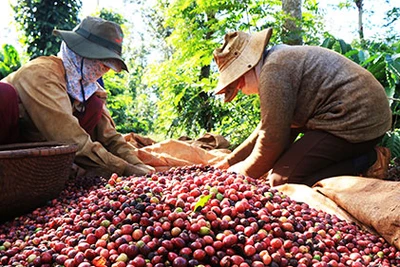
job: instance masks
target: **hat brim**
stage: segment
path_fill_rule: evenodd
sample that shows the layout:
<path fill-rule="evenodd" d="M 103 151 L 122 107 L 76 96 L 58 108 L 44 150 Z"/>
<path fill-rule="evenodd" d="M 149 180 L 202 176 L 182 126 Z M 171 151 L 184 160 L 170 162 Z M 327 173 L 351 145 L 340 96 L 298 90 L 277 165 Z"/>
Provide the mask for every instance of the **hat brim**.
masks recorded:
<path fill-rule="evenodd" d="M 53 34 L 60 37 L 64 41 L 68 47 L 70 49 L 79 55 L 86 58 L 97 59 L 116 59 L 120 61 L 122 69 L 128 71 L 127 66 L 120 55 L 110 49 L 104 47 L 88 40 L 80 35 L 72 31 L 58 30 L 53 30 Z"/>
<path fill-rule="evenodd" d="M 259 61 L 262 55 L 265 48 L 268 44 L 272 34 L 272 28 L 269 28 L 262 31 L 252 34 L 250 38 L 248 43 L 239 56 L 226 68 L 220 73 L 217 87 L 214 90 L 214 94 L 220 94 L 224 93 L 224 89 L 230 84 L 239 78 L 254 67 Z"/>

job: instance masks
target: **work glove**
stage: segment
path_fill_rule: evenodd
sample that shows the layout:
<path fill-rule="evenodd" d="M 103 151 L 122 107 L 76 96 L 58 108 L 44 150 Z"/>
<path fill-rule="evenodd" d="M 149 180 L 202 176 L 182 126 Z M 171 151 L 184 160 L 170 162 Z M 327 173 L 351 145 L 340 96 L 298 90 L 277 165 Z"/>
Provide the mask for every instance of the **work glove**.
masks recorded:
<path fill-rule="evenodd" d="M 133 175 L 142 176 L 155 171 L 155 169 L 151 166 L 141 163 L 137 163 L 139 164 L 128 164 L 123 173 L 123 176 L 131 176 Z"/>

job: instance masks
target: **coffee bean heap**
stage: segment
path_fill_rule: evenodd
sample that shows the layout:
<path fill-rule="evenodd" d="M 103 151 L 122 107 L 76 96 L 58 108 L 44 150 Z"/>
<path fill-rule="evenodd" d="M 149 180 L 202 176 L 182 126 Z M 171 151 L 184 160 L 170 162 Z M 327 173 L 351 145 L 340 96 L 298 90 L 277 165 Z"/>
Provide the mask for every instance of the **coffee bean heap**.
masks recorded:
<path fill-rule="evenodd" d="M 400 266 L 400 252 L 380 237 L 361 230 L 358 226 L 339 219 L 335 216 L 310 208 L 307 204 L 296 202 L 259 181 L 244 176 L 218 170 L 208 166 L 187 166 L 139 177 L 119 177 L 115 173 L 107 180 L 98 179 L 89 186 L 83 187 L 71 182 L 58 198 L 28 214 L 0 225 L 0 266 L 29 266 L 102 267 L 109 266 L 116 267 L 137 266 L 156 267 L 171 266 L 175 267 L 196 266 L 248 267 L 277 266 L 319 267 Z"/>

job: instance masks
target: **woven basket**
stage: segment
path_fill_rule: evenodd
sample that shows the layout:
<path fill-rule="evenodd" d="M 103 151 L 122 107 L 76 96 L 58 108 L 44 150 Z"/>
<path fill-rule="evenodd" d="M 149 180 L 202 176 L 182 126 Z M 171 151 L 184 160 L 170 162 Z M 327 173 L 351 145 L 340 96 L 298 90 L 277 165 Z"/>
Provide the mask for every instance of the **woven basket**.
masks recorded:
<path fill-rule="evenodd" d="M 36 208 L 43 205 L 49 200 L 56 198 L 64 188 L 77 150 L 77 145 L 49 142 L 42 142 L 38 143 L 25 143 L 6 145 L 0 146 L 0 222 L 31 211 Z"/>

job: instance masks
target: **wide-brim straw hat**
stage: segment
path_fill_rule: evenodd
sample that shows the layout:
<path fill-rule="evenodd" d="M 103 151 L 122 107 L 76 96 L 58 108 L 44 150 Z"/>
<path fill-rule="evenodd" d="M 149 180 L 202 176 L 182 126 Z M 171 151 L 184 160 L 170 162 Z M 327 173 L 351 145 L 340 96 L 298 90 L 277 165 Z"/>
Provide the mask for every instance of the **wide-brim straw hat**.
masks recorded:
<path fill-rule="evenodd" d="M 215 49 L 213 54 L 220 73 L 218 84 L 214 92 L 216 94 L 223 93 L 223 90 L 230 84 L 239 78 L 255 66 L 259 61 L 272 35 L 272 28 L 269 28 L 262 31 L 252 34 L 239 31 L 225 34 L 225 41 L 222 47 Z"/>
<path fill-rule="evenodd" d="M 60 37 L 72 51 L 83 57 L 93 59 L 117 59 L 121 64 L 121 68 L 127 71 L 128 70 L 127 66 L 122 58 L 122 49 L 123 33 L 121 27 L 116 23 L 96 17 L 89 17 L 91 16 L 85 18 L 82 22 L 71 31 L 54 29 L 53 34 Z"/>

